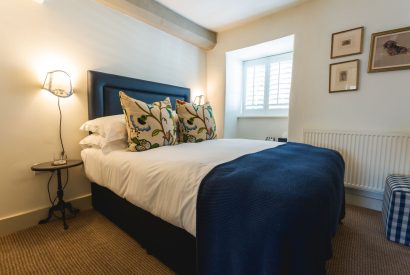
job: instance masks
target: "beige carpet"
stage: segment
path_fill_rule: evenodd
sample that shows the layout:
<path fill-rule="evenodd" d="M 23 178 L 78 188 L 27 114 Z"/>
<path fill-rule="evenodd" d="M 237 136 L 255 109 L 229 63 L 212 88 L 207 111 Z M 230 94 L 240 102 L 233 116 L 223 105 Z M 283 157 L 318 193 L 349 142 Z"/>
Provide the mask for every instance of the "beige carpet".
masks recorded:
<path fill-rule="evenodd" d="M 0 274 L 81 274 L 85 275 L 94 274 L 174 274 L 155 258 L 148 255 L 135 241 L 100 214 L 94 211 L 87 211 L 68 221 L 69 229 L 64 231 L 61 221 L 55 221 L 45 225 L 38 226 L 0 238 Z"/>
<path fill-rule="evenodd" d="M 70 229 L 64 232 L 60 221 L 56 221 L 46 225 L 38 226 L 0 238 L 0 274 L 163 274 L 173 274 L 170 270 L 153 257 L 148 255 L 136 242 L 110 222 L 95 211 L 90 211 L 82 213 L 74 219 L 69 220 Z M 334 241 L 334 258 L 328 262 L 328 274 L 347 275 L 410 274 L 410 248 L 390 242 L 385 239 L 380 213 L 356 207 L 349 206 L 347 210 L 347 217 L 344 224 L 340 229 Z"/>
<path fill-rule="evenodd" d="M 334 252 L 333 258 L 328 262 L 327 266 L 328 274 L 342 275 L 410 275 L 410 247 L 405 246 L 389 241 L 385 238 L 384 226 L 382 220 L 381 213 L 363 208 L 348 206 L 345 220 L 343 225 L 341 225 L 333 242 Z"/>

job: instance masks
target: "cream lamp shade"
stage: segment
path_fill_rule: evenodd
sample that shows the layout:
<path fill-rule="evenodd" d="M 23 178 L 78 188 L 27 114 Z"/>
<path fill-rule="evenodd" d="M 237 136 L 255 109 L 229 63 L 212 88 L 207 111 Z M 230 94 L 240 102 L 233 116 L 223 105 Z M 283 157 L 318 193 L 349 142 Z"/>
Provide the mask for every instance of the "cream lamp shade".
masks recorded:
<path fill-rule="evenodd" d="M 67 72 L 60 70 L 56 70 L 54 71 L 48 72 L 45 80 L 43 85 L 43 89 L 44 89 L 59 97 L 68 97 L 72 95 L 73 93 L 72 85 L 70 76 Z"/>
<path fill-rule="evenodd" d="M 196 96 L 193 102 L 194 103 L 198 105 L 204 104 L 203 99 L 204 101 L 205 96 L 202 94 L 197 96 Z"/>

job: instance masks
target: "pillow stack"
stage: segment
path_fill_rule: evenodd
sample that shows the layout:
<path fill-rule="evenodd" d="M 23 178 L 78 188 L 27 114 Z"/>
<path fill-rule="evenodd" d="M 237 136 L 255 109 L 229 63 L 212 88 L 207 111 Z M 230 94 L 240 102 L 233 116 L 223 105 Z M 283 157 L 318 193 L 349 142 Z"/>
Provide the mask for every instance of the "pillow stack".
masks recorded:
<path fill-rule="evenodd" d="M 89 147 L 100 148 L 105 152 L 109 152 L 116 149 L 123 149 L 127 147 L 129 151 L 140 152 L 164 146 L 175 145 L 179 143 L 194 143 L 217 138 L 216 126 L 211 105 L 207 103 L 203 105 L 199 105 L 178 100 L 176 103 L 176 111 L 172 110 L 171 102 L 169 98 L 149 104 L 139 100 L 130 97 L 121 91 L 119 94 L 121 105 L 123 109 L 124 115 L 118 115 L 103 117 L 88 121 L 82 125 L 80 129 L 86 131 L 93 133 L 79 142 L 84 147 Z"/>
<path fill-rule="evenodd" d="M 113 150 L 118 149 L 122 149 L 126 148 L 127 133 L 124 115 L 114 115 L 99 118 L 85 122 L 80 128 L 80 130 L 93 133 L 80 141 L 80 145 L 84 148 L 90 147 L 102 149 L 105 154 Z"/>

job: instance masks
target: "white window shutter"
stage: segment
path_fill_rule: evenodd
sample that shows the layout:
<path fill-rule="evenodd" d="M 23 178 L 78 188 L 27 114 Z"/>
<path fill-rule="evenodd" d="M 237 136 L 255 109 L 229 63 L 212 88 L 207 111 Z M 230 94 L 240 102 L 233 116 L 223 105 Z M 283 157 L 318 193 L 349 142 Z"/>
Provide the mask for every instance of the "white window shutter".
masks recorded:
<path fill-rule="evenodd" d="M 255 113 L 268 112 L 278 108 L 287 108 L 289 104 L 290 93 L 291 89 L 292 71 L 292 60 L 293 52 L 284 54 L 246 61 L 244 63 L 244 92 L 243 99 L 244 113 Z"/>
<path fill-rule="evenodd" d="M 285 60 L 283 61 L 279 61 L 270 63 L 270 74 L 269 97 L 269 109 L 277 108 L 275 107 L 279 106 L 289 106 L 289 100 L 291 87 L 292 69 L 292 60 Z"/>
<path fill-rule="evenodd" d="M 245 109 L 247 110 L 264 109 L 264 103 L 265 97 L 264 99 L 265 87 L 265 69 L 266 69 L 264 64 L 258 64 L 252 65 L 247 67 L 246 72 L 246 76 L 247 82 L 246 80 L 245 105 Z"/>

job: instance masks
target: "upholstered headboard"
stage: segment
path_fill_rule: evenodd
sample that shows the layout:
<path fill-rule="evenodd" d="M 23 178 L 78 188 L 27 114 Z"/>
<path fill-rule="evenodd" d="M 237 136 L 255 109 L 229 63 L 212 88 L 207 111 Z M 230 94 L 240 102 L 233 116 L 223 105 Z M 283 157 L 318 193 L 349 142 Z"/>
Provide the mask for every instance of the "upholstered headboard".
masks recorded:
<path fill-rule="evenodd" d="M 162 100 L 168 96 L 171 100 L 173 107 L 175 106 L 176 99 L 180 99 L 188 102 L 190 98 L 190 89 L 181 87 L 158 83 L 137 79 L 115 75 L 94 71 L 88 71 L 88 101 L 89 119 L 93 119 L 98 117 L 121 114 L 122 110 L 119 98 L 119 91 L 124 91 L 127 95 L 145 102 L 150 103 Z"/>

